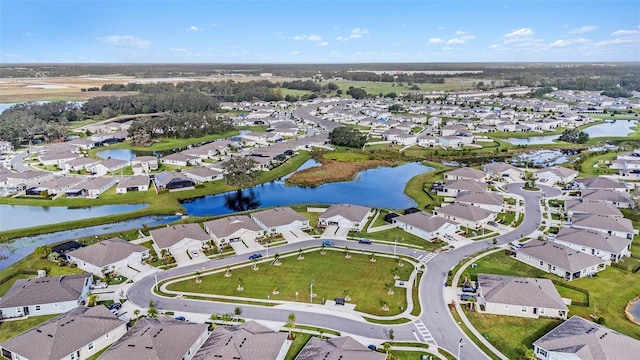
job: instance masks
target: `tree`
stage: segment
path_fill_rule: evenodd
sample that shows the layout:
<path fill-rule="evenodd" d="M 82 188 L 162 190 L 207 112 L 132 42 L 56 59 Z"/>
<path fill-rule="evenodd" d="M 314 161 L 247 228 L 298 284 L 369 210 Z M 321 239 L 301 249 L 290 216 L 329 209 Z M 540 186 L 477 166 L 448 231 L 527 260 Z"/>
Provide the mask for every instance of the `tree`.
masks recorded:
<path fill-rule="evenodd" d="M 87 298 L 87 307 L 91 307 L 96 306 L 98 298 L 98 295 L 93 293 L 88 293 Z"/>
<path fill-rule="evenodd" d="M 391 359 L 391 354 L 390 352 L 391 348 L 391 344 L 389 342 L 385 342 L 383 345 L 383 349 L 386 354 L 386 359 Z"/>
<path fill-rule="evenodd" d="M 232 318 L 231 314 L 229 313 L 223 313 L 221 319 L 223 321 L 225 325 L 228 325 Z"/>
<path fill-rule="evenodd" d="M 293 328 L 295 327 L 296 317 L 295 313 L 291 312 L 288 316 L 289 337 L 289 338 L 293 338 L 292 331 Z"/>
<path fill-rule="evenodd" d="M 255 169 L 258 163 L 250 157 L 242 156 L 233 156 L 223 164 L 224 176 L 225 182 L 229 185 L 238 188 L 246 187 L 248 185 L 256 181 L 258 173 Z"/>
<path fill-rule="evenodd" d="M 34 250 L 34 254 L 38 256 L 41 260 L 42 259 L 48 258 L 48 257 L 52 252 L 51 248 L 45 245 L 37 247 Z"/>
<path fill-rule="evenodd" d="M 135 309 L 133 312 L 133 313 L 137 320 L 138 317 L 139 318 L 141 311 L 139 309 Z"/>
<path fill-rule="evenodd" d="M 583 131 L 579 131 L 575 129 L 566 129 L 562 134 L 558 139 L 558 140 L 572 143 L 582 144 L 586 143 L 589 139 L 589 135 L 585 132 Z"/>
<path fill-rule="evenodd" d="M 242 313 L 242 309 L 240 307 L 236 307 L 234 310 L 234 313 L 236 316 L 238 322 L 240 319 L 240 317 Z"/>
<path fill-rule="evenodd" d="M 318 328 L 317 330 L 320 336 L 320 339 L 324 339 L 323 338 L 324 329 L 322 328 Z"/>
<path fill-rule="evenodd" d="M 366 142 L 366 136 L 356 129 L 341 126 L 334 129 L 329 133 L 329 138 L 332 144 L 340 146 L 345 146 L 355 148 L 362 148 Z"/>
<path fill-rule="evenodd" d="M 527 348 L 525 351 L 524 358 L 526 360 L 536 360 L 537 358 L 535 351 L 531 348 Z"/>
<path fill-rule="evenodd" d="M 149 307 L 147 311 L 147 316 L 150 318 L 156 318 L 158 315 L 158 311 L 154 304 L 152 300 L 150 300 L 149 305 Z"/>
<path fill-rule="evenodd" d="M 347 95 L 351 95 L 353 99 L 363 99 L 367 97 L 368 95 L 366 91 L 366 90 L 359 88 L 351 87 L 346 91 Z"/>

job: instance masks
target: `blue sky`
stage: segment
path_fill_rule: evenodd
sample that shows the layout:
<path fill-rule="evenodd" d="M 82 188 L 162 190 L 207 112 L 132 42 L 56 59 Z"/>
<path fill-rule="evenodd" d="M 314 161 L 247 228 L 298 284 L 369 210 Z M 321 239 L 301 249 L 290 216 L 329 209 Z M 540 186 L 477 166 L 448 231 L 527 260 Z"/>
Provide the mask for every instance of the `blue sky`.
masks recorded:
<path fill-rule="evenodd" d="M 529 61 L 640 61 L 640 0 L 515 0 L 505 1 L 465 0 L 434 1 L 296 0 L 177 1 L 125 0 L 100 1 L 84 0 L 66 1 L 0 0 L 0 63 L 61 62 L 150 63 L 288 63 L 403 62 L 494 62 Z"/>

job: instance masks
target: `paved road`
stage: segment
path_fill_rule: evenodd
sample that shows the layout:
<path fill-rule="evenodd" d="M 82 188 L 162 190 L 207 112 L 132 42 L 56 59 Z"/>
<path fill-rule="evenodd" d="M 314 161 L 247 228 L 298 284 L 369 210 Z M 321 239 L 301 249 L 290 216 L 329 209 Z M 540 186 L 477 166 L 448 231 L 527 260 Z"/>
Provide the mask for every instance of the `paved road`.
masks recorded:
<path fill-rule="evenodd" d="M 463 259 L 479 251 L 493 246 L 490 239 L 476 242 L 449 252 L 439 254 L 427 264 L 428 270 L 421 279 L 420 294 L 423 312 L 419 319 L 424 323 L 438 345 L 456 355 L 459 342 L 462 338 L 464 345 L 461 350 L 461 359 L 482 359 L 488 357 L 459 329 L 449 312 L 443 293 L 447 272 Z M 388 329 L 393 328 L 396 341 L 414 341 L 419 332 L 413 323 L 392 326 L 366 323 L 338 316 L 296 310 L 297 322 L 339 330 L 343 332 L 370 338 L 387 339 Z M 157 296 L 151 293 L 155 280 L 154 276 L 149 276 L 132 285 L 128 293 L 129 300 L 140 307 L 146 307 L 151 299 L 159 309 L 209 314 L 218 313 L 232 313 L 237 304 L 219 303 L 204 301 L 167 298 Z M 541 223 L 540 201 L 542 193 L 521 190 L 522 183 L 505 185 L 505 190 L 523 197 L 525 202 L 525 216 L 520 226 L 511 232 L 497 237 L 498 244 L 505 244 L 537 230 Z M 246 256 L 236 256 L 157 273 L 158 280 L 213 268 L 222 267 L 246 260 Z M 243 315 L 248 318 L 285 322 L 291 310 L 247 305 L 242 305 Z M 348 246 L 355 251 L 362 249 L 383 252 L 393 252 L 393 246 L 381 245 L 363 245 L 349 241 L 333 240 L 337 246 Z M 284 253 L 311 246 L 319 246 L 323 240 L 317 239 L 277 247 L 279 252 Z M 426 256 L 426 252 L 405 248 L 398 248 L 396 253 L 413 257 Z M 543 185 L 538 185 L 547 197 L 561 194 L 559 190 Z M 266 251 L 260 251 L 264 256 Z"/>
<path fill-rule="evenodd" d="M 11 160 L 11 167 L 20 174 L 29 170 L 29 168 L 23 164 L 23 161 L 27 154 L 27 153 L 28 152 L 24 151 L 15 155 Z"/>

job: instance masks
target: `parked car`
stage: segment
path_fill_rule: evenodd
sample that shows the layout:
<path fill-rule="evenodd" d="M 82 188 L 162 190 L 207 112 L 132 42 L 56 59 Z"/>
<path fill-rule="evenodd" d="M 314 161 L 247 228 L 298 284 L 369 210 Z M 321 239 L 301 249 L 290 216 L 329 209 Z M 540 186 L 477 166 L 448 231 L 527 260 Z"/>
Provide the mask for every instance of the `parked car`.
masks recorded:
<path fill-rule="evenodd" d="M 253 260 L 258 259 L 262 257 L 262 255 L 258 253 L 254 253 L 256 254 L 253 254 L 249 256 L 249 260 Z"/>
<path fill-rule="evenodd" d="M 333 246 L 335 245 L 334 242 L 327 240 L 326 240 L 322 242 L 322 245 L 325 246 Z"/>
<path fill-rule="evenodd" d="M 463 301 L 476 301 L 477 299 L 475 295 L 473 295 L 464 293 L 460 295 L 460 300 Z"/>
<path fill-rule="evenodd" d="M 103 289 L 108 287 L 108 283 L 99 281 L 98 281 L 92 285 L 91 288 L 94 289 Z"/>
<path fill-rule="evenodd" d="M 371 351 L 376 351 L 377 349 L 376 345 L 370 344 L 369 346 L 368 344 L 368 349 L 373 350 Z"/>
<path fill-rule="evenodd" d="M 116 315 L 118 311 L 118 310 L 114 308 L 115 309 L 111 309 L 109 310 L 112 314 Z"/>
<path fill-rule="evenodd" d="M 361 244 L 370 244 L 373 242 L 369 239 L 360 239 L 358 242 Z"/>
<path fill-rule="evenodd" d="M 180 321 L 186 321 L 186 318 L 183 316 L 177 316 L 173 319 Z"/>
<path fill-rule="evenodd" d="M 199 254 L 198 250 L 194 250 L 196 249 L 192 250 L 191 249 L 191 253 L 192 257 L 198 257 L 199 255 Z"/>
<path fill-rule="evenodd" d="M 497 227 L 500 225 L 497 222 L 493 221 L 489 221 L 487 224 L 491 226 Z"/>
<path fill-rule="evenodd" d="M 476 292 L 476 288 L 472 286 L 464 285 L 466 286 L 462 286 L 461 291 L 462 289 L 462 292 L 474 293 Z"/>
<path fill-rule="evenodd" d="M 116 302 L 112 304 L 107 307 L 111 310 L 113 309 L 118 310 L 122 307 L 122 304 L 119 302 Z"/>

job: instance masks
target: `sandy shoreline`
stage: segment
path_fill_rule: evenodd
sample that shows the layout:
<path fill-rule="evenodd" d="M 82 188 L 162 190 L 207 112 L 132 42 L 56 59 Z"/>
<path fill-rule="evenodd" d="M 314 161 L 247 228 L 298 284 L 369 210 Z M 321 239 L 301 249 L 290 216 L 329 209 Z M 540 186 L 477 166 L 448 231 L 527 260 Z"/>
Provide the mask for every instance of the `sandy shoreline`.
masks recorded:
<path fill-rule="evenodd" d="M 628 319 L 634 323 L 638 325 L 640 325 L 640 319 L 636 319 L 632 313 L 631 312 L 631 307 L 640 301 L 640 294 L 633 299 L 629 301 L 625 307 L 625 313 Z"/>

